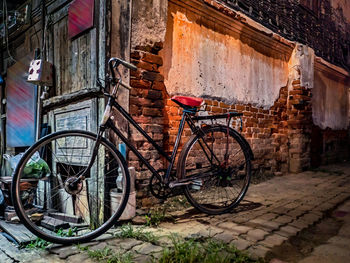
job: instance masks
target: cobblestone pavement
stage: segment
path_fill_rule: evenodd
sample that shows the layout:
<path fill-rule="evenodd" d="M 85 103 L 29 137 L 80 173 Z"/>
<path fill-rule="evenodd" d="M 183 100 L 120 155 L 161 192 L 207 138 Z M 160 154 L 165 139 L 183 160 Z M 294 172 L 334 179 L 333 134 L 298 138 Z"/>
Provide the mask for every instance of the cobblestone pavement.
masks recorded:
<path fill-rule="evenodd" d="M 343 222 L 343 223 L 336 235 L 328 239 L 325 243 L 321 245 L 316 247 L 309 256 L 300 261 L 300 263 L 323 263 L 350 262 L 350 200 L 347 200 L 346 202 L 338 207 L 335 212 L 335 216 Z"/>
<path fill-rule="evenodd" d="M 305 229 L 321 221 L 329 211 L 336 209 L 341 215 L 342 225 L 338 233 L 323 245 L 315 247 L 301 262 L 305 263 L 314 262 L 350 262 L 350 201 L 350 163 L 327 166 L 315 171 L 309 171 L 298 174 L 291 174 L 275 177 L 262 183 L 251 185 L 245 198 L 233 213 L 215 216 L 209 216 L 195 212 L 191 209 L 174 213 L 175 222 L 164 222 L 157 228 L 146 229 L 161 237 L 156 244 L 145 242 L 135 239 L 118 239 L 113 237 L 113 230 L 99 238 L 99 240 L 85 244 L 90 250 L 103 249 L 108 246 L 112 251 L 124 253 L 129 250 L 133 253 L 135 262 L 146 262 L 158 256 L 163 247 L 170 246 L 169 233 L 177 233 L 185 237 L 192 237 L 209 236 L 227 243 L 233 244 L 240 250 L 244 250 L 253 257 L 266 257 L 273 248 L 280 245 Z M 0 235 L 0 262 L 31 262 L 35 263 L 44 262 L 94 262 L 87 253 L 76 246 L 64 247 L 57 247 L 45 250 L 30 250 L 17 248 Z M 275 258 L 272 262 L 280 262 Z"/>

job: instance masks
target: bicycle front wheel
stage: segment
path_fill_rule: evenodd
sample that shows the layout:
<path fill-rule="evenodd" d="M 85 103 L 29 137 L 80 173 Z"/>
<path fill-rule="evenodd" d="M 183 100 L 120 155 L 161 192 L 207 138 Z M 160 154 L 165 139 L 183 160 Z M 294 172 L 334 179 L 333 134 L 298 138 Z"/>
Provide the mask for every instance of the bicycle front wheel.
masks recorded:
<path fill-rule="evenodd" d="M 251 175 L 251 161 L 252 157 L 249 145 L 237 132 L 224 126 L 218 125 L 201 129 L 197 134 L 191 137 L 182 150 L 179 160 L 178 172 L 181 181 L 187 183 L 184 187 L 184 193 L 190 203 L 196 208 L 202 212 L 209 214 L 221 214 L 229 211 L 236 207 L 243 198 L 248 188 Z"/>
<path fill-rule="evenodd" d="M 103 138 L 97 143 L 97 135 L 86 131 L 61 131 L 49 135 L 41 139 L 26 151 L 16 168 L 13 179 L 12 190 L 12 197 L 16 212 L 22 223 L 33 233 L 39 237 L 51 242 L 63 244 L 79 243 L 88 241 L 100 235 L 110 228 L 122 214 L 128 200 L 130 189 L 130 180 L 126 163 L 123 157 L 110 142 Z M 79 175 L 83 175 L 83 180 L 75 180 Z M 92 166 L 88 165 L 93 160 Z"/>

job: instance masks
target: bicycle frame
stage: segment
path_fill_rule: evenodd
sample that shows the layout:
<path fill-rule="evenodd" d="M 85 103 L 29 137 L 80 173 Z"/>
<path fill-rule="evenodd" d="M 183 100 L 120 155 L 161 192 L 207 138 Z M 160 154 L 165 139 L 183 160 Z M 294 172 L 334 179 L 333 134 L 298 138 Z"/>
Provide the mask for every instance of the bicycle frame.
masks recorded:
<path fill-rule="evenodd" d="M 235 116 L 241 116 L 241 114 L 232 112 L 232 113 L 218 115 L 208 116 L 193 116 L 197 111 L 191 108 L 189 109 L 184 109 L 183 112 L 178 131 L 173 150 L 170 157 L 146 132 L 145 132 L 125 109 L 117 102 L 113 96 L 109 96 L 109 98 L 103 120 L 100 126 L 100 131 L 99 136 L 102 136 L 102 133 L 107 129 L 111 129 L 147 167 L 160 181 L 165 183 L 169 183 L 169 178 L 175 162 L 176 156 L 181 139 L 185 124 L 186 123 L 188 124 L 193 134 L 199 132 L 201 128 L 197 127 L 194 122 L 198 120 L 208 120 L 232 117 Z M 166 173 L 164 178 L 155 170 L 153 166 L 149 163 L 129 140 L 123 134 L 114 124 L 111 119 L 110 114 L 112 106 L 133 126 L 137 129 L 148 142 L 152 144 L 159 154 L 166 158 L 169 163 Z"/>

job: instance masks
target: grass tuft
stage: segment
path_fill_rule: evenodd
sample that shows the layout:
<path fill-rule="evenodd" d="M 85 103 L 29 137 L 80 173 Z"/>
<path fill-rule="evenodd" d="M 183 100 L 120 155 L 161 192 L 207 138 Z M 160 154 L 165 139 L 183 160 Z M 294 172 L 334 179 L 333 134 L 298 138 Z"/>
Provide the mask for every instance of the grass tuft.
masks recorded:
<path fill-rule="evenodd" d="M 256 261 L 252 259 L 246 254 L 236 249 L 233 245 L 229 245 L 215 240 L 210 238 L 200 241 L 194 239 L 182 240 L 178 235 L 173 235 L 169 238 L 171 238 L 173 246 L 169 248 L 164 248 L 158 260 L 154 260 L 153 262 L 166 263 L 183 263 L 187 262 L 196 263 L 242 263 L 259 262 L 263 262 L 263 260 Z"/>
<path fill-rule="evenodd" d="M 127 224 L 120 227 L 120 232 L 116 233 L 115 236 L 115 237 L 120 238 L 132 238 L 146 242 L 153 243 L 153 244 L 158 242 L 159 237 L 155 236 L 153 233 L 145 231 L 143 227 L 136 228 L 136 230 L 131 224 Z"/>
<path fill-rule="evenodd" d="M 96 260 L 97 262 L 112 263 L 129 263 L 133 262 L 133 256 L 131 252 L 121 253 L 123 252 L 113 252 L 112 248 L 106 247 L 103 249 L 92 250 L 87 247 L 79 246 L 78 247 L 79 249 L 88 253 L 88 256 L 92 259 Z"/>
<path fill-rule="evenodd" d="M 166 208 L 162 208 L 164 209 L 158 209 L 152 210 L 146 215 L 145 216 L 146 222 L 146 226 L 159 226 L 160 223 L 166 219 Z"/>
<path fill-rule="evenodd" d="M 44 240 L 40 238 L 36 238 L 36 240 L 35 241 L 31 241 L 30 243 L 25 246 L 25 248 L 30 249 L 45 249 L 50 245 L 53 243 Z"/>

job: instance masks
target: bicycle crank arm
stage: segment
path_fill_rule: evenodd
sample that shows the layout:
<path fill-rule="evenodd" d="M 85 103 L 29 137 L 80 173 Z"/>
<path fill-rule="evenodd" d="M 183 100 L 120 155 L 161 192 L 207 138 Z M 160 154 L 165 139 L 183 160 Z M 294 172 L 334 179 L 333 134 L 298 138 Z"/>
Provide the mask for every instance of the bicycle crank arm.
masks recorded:
<path fill-rule="evenodd" d="M 201 183 L 198 182 L 198 180 L 203 180 L 201 179 L 206 178 L 216 176 L 216 174 L 209 174 L 211 175 L 205 174 L 206 175 L 201 174 L 201 175 L 194 176 L 190 178 L 183 179 L 177 180 L 179 181 L 174 181 L 169 183 L 169 188 L 174 188 L 180 186 L 191 185 L 189 184 L 201 186 Z"/>
<path fill-rule="evenodd" d="M 176 181 L 174 182 L 170 182 L 169 184 L 169 188 L 171 188 L 171 189 L 176 187 L 188 185 L 195 183 L 193 181 L 181 182 Z"/>

